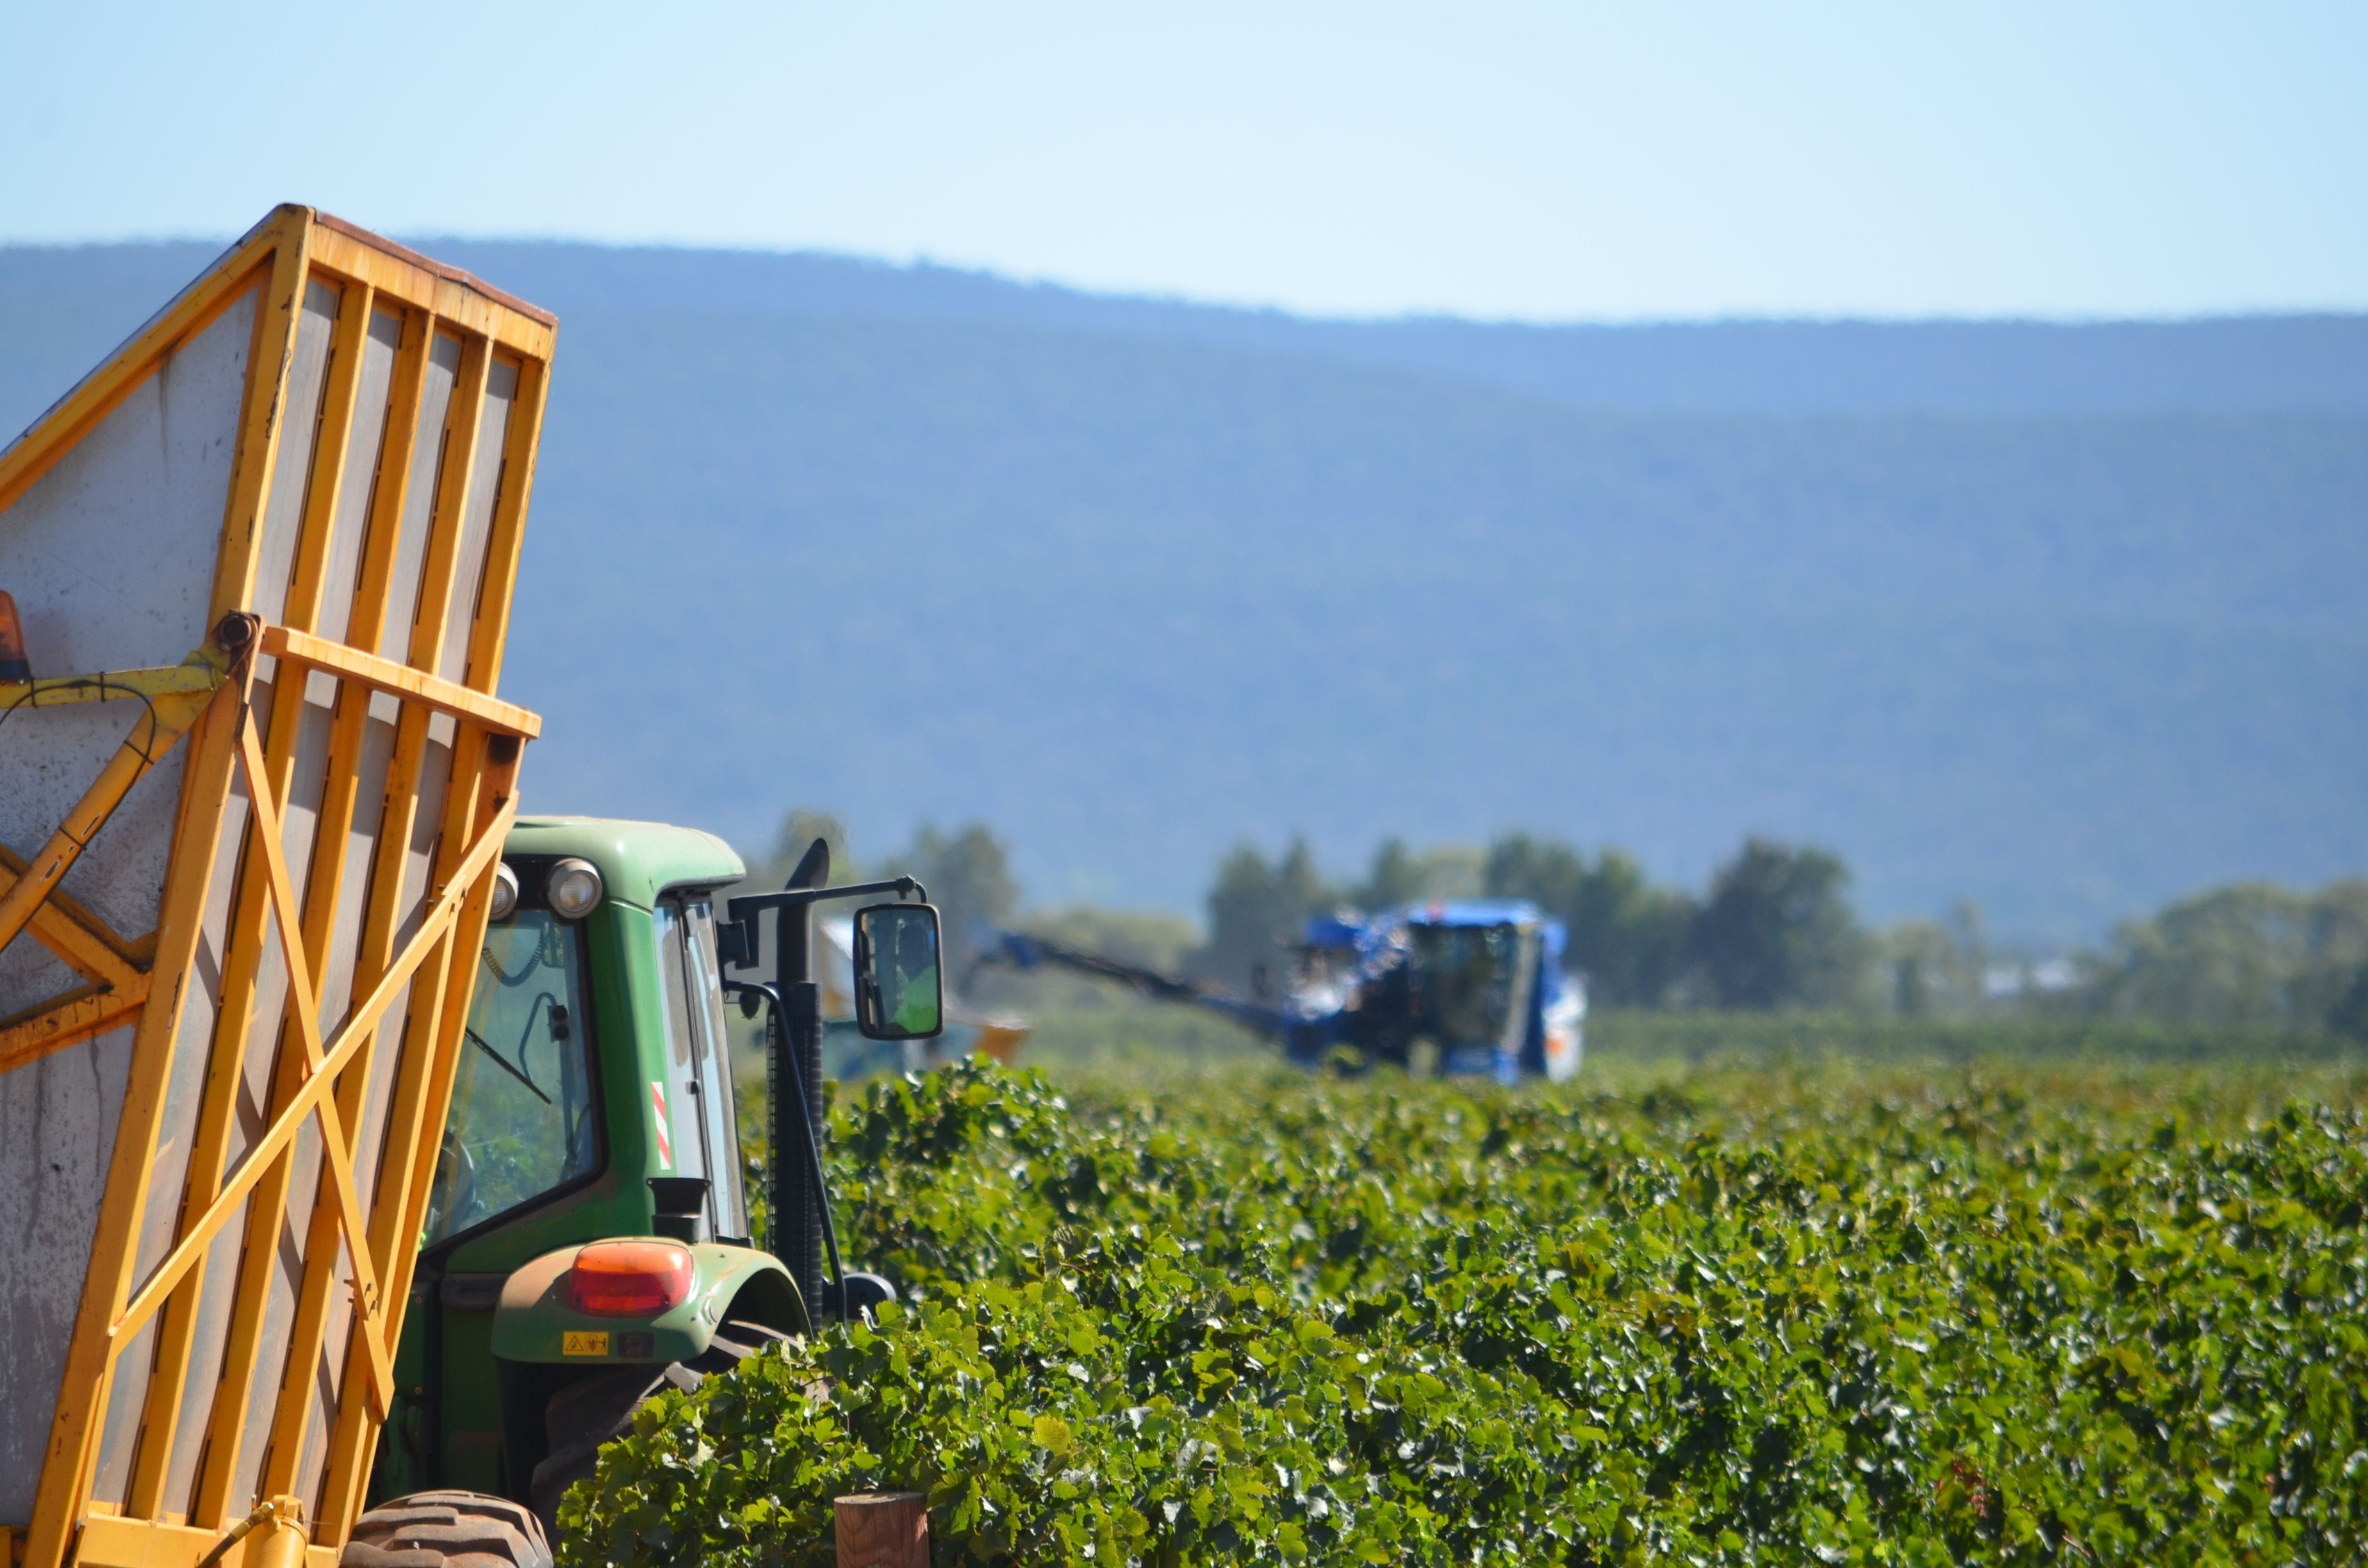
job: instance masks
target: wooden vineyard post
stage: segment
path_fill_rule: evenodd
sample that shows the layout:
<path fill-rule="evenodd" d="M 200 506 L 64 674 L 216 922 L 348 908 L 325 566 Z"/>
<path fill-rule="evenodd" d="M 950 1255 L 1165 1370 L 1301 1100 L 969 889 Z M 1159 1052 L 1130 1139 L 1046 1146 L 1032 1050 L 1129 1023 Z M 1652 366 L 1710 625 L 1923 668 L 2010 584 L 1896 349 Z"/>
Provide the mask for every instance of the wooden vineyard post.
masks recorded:
<path fill-rule="evenodd" d="M 930 1551 L 926 1494 L 897 1491 L 841 1496 L 834 1499 L 837 1568 L 928 1568 Z"/>

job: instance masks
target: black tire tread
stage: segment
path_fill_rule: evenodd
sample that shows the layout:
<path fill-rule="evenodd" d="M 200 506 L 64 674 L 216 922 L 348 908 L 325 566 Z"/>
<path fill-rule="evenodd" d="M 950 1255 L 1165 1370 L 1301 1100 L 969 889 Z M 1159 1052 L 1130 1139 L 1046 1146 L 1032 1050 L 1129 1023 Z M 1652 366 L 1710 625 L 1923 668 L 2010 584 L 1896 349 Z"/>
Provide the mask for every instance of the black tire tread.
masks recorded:
<path fill-rule="evenodd" d="M 730 1370 L 744 1359 L 791 1337 L 782 1332 L 746 1320 L 726 1319 L 720 1324 L 707 1349 L 688 1361 L 668 1363 L 664 1367 L 631 1367 L 592 1376 L 560 1390 L 546 1405 L 545 1423 L 550 1453 L 533 1471 L 529 1493 L 547 1529 L 555 1533 L 557 1503 L 571 1485 L 594 1474 L 598 1449 L 631 1430 L 634 1412 L 664 1385 L 693 1392 L 708 1376 Z"/>
<path fill-rule="evenodd" d="M 466 1492 L 442 1490 L 403 1496 L 361 1515 L 339 1557 L 339 1568 L 552 1568 L 552 1555 L 541 1522 L 531 1511 L 507 1499 Z"/>

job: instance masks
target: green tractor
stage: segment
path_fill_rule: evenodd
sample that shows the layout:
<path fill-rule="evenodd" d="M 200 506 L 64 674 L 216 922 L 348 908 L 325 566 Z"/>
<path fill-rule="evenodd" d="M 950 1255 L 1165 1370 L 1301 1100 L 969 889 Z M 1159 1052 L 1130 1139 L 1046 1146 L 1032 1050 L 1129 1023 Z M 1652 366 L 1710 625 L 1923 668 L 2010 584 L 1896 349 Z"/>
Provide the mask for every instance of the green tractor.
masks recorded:
<path fill-rule="evenodd" d="M 507 841 L 394 1371 L 398 1393 L 381 1434 L 365 1513 L 339 1561 L 355 1568 L 544 1564 L 559 1498 L 645 1401 L 666 1387 L 689 1388 L 769 1344 L 894 1297 L 886 1281 L 839 1267 L 821 1159 L 820 1011 L 813 977 L 813 905 L 825 900 L 881 894 L 855 918 L 857 1024 L 870 1040 L 925 1040 L 939 1032 L 943 1003 L 938 916 L 912 879 L 828 889 L 826 850 L 817 842 L 782 892 L 716 901 L 746 869 L 722 840 L 689 828 L 585 818 L 521 819 Z M 766 1021 L 770 1063 L 769 1249 L 757 1246 L 743 1168 L 726 1032 L 727 998 Z M 726 975 L 754 966 L 767 910 L 776 915 L 774 979 L 768 983 Z"/>

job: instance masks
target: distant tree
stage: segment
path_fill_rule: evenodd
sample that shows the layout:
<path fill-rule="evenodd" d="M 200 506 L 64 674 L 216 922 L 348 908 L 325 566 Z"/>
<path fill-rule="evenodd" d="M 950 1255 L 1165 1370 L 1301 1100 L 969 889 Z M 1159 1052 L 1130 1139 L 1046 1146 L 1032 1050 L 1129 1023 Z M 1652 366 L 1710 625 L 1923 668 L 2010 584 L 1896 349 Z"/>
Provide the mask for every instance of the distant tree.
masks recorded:
<path fill-rule="evenodd" d="M 745 885 L 767 891 L 779 891 L 815 837 L 824 838 L 830 849 L 830 874 L 835 882 L 860 879 L 860 870 L 850 850 L 848 832 L 843 821 L 837 814 L 802 805 L 786 812 L 777 829 L 769 853 L 762 858 L 749 858 L 750 870 Z"/>
<path fill-rule="evenodd" d="M 1831 852 L 1813 847 L 1793 848 L 1755 836 L 1715 872 L 1707 900 L 1692 922 L 1692 955 L 1711 998 L 1723 1006 L 1748 1009 L 1846 1006 L 1859 999 L 1868 949 L 1845 896 L 1850 875 L 1844 863 Z"/>
<path fill-rule="evenodd" d="M 1295 835 L 1274 876 L 1279 907 L 1284 912 L 1283 935 L 1294 938 L 1307 915 L 1337 901 L 1336 894 L 1324 879 L 1304 835 Z"/>
<path fill-rule="evenodd" d="M 1363 910 L 1377 911 L 1409 903 L 1423 894 L 1421 866 L 1401 838 L 1394 836 L 1385 839 L 1376 851 L 1371 869 L 1362 887 L 1354 891 L 1353 902 Z"/>
<path fill-rule="evenodd" d="M 1587 977 L 1591 1001 L 1598 1006 L 1647 1007 L 1668 1006 L 1685 978 L 1695 903 L 1684 892 L 1651 886 L 1638 863 L 1620 850 L 1605 850 L 1591 866 L 1580 851 L 1560 841 L 1515 833 L 1499 837 L 1488 849 L 1483 883 L 1489 896 L 1529 899 L 1563 922 L 1568 934 L 1565 964 Z"/>
<path fill-rule="evenodd" d="M 2368 1042 L 2368 879 L 2347 879 L 2331 882 L 2313 896 L 2310 906 L 2307 954 L 2295 1001 L 2305 1017 L 2350 1037 Z"/>
<path fill-rule="evenodd" d="M 1244 995 L 1258 992 L 1262 974 L 1269 986 L 1284 960 L 1286 945 L 1297 937 L 1308 915 L 1334 902 L 1304 837 L 1295 837 L 1281 862 L 1271 864 L 1253 844 L 1239 844 L 1221 860 L 1207 902 L 1209 939 L 1192 961 L 1193 972 Z"/>
<path fill-rule="evenodd" d="M 1485 858 L 1482 851 L 1464 846 L 1440 846 L 1417 854 L 1410 851 L 1402 839 L 1393 836 L 1380 845 L 1364 884 L 1343 892 L 1344 900 L 1368 912 L 1377 912 L 1419 901 L 1471 898 L 1482 894 L 1485 883 Z"/>
<path fill-rule="evenodd" d="M 1915 919 L 1902 922 L 1882 933 L 1881 947 L 1889 973 L 1890 1010 L 1899 1017 L 1930 1017 L 1947 1011 L 1949 970 L 1952 949 L 1947 929 L 1933 920 Z"/>
<path fill-rule="evenodd" d="M 1979 908 L 1970 903 L 1960 903 L 1946 921 L 1910 919 L 1884 930 L 1875 941 L 1885 973 L 1887 1009 L 1900 1017 L 1964 1017 L 1981 1010 L 1987 950 Z"/>
<path fill-rule="evenodd" d="M 985 825 L 973 822 L 948 836 L 932 824 L 922 824 L 906 848 L 890 858 L 881 871 L 883 876 L 910 875 L 920 881 L 941 913 L 948 975 L 965 975 L 981 947 L 985 930 L 1009 926 L 1018 906 L 1019 892 L 1003 843 Z"/>
<path fill-rule="evenodd" d="M 1502 835 L 1489 845 L 1484 864 L 1483 881 L 1487 897 L 1527 899 L 1566 920 L 1570 910 L 1576 906 L 1589 873 L 1583 853 L 1561 840 L 1536 837 L 1523 831 Z"/>
<path fill-rule="evenodd" d="M 1637 862 L 1621 851 L 1601 851 L 1566 914 L 1574 963 L 1588 972 L 1602 1005 L 1650 1007 L 1668 1006 L 1685 983 L 1691 960 L 1691 931 L 1696 917 L 1696 901 L 1685 891 L 1652 886 Z"/>
<path fill-rule="evenodd" d="M 2112 1016 L 2206 1024 L 2344 1029 L 2351 1026 L 2353 1000 L 2368 965 L 2368 881 L 2340 881 L 2310 894 L 2260 881 L 2215 888 L 2176 902 L 2149 918 L 2127 923 L 2117 929 L 2111 951 L 2094 963 L 2085 994 L 2090 1009 Z"/>
<path fill-rule="evenodd" d="M 2368 1043 L 2368 960 L 2356 966 L 2328 1017 L 2328 1026 L 2334 1032 L 2362 1043 Z"/>

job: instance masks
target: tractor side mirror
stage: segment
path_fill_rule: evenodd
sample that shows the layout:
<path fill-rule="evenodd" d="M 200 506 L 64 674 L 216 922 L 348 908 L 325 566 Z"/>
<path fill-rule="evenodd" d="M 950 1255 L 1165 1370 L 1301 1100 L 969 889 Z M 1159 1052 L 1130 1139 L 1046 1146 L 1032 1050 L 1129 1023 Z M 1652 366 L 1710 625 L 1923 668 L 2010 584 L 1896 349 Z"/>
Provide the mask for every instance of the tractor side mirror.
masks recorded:
<path fill-rule="evenodd" d="M 900 903 L 871 905 L 857 911 L 854 921 L 853 962 L 858 1025 L 864 1037 L 881 1041 L 934 1038 L 943 1031 L 943 1004 L 939 910 L 927 903 Z"/>

